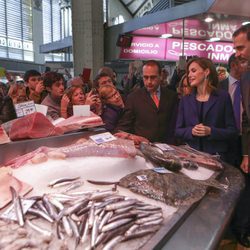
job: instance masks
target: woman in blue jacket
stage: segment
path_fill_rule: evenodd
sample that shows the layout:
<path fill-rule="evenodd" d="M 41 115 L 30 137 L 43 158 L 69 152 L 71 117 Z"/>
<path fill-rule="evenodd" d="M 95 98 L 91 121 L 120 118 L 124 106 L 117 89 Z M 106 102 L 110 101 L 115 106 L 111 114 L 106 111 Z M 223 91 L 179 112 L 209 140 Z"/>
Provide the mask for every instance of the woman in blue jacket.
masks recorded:
<path fill-rule="evenodd" d="M 187 67 L 188 82 L 194 90 L 191 94 L 183 97 L 180 102 L 176 127 L 176 136 L 194 148 L 198 150 L 212 154 L 219 154 L 224 161 L 227 161 L 226 157 L 226 153 L 228 149 L 228 140 L 232 139 L 237 137 L 237 132 L 231 99 L 229 94 L 225 91 L 217 89 L 218 81 L 217 73 L 212 61 L 206 58 L 194 58 L 188 62 Z"/>

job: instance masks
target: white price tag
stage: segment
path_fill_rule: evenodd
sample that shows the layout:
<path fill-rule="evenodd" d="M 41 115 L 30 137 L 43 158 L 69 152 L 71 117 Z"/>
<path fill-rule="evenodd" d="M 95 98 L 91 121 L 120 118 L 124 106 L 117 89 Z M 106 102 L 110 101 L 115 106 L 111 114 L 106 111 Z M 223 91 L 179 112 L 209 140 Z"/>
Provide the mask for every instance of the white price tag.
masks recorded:
<path fill-rule="evenodd" d="M 155 143 L 154 145 L 163 151 L 173 151 L 174 149 L 170 146 L 168 144 L 160 143 Z"/>
<path fill-rule="evenodd" d="M 118 139 L 109 132 L 105 132 L 105 133 L 98 134 L 96 135 L 90 136 L 90 139 L 94 141 L 96 144 L 100 144 L 111 141 Z"/>
<path fill-rule="evenodd" d="M 17 221 L 16 212 L 15 214 L 14 204 L 13 204 L 4 211 L 6 212 L 3 212 L 0 216 L 0 218 L 12 220 Z M 25 214 L 30 207 L 32 207 L 32 206 L 36 201 L 37 200 L 29 199 L 21 199 L 22 206 L 23 210 L 23 214 Z"/>
<path fill-rule="evenodd" d="M 73 105 L 73 115 L 76 116 L 90 116 L 90 105 Z"/>
<path fill-rule="evenodd" d="M 35 104 L 36 111 L 42 113 L 45 117 L 47 114 L 48 106 L 39 104 Z"/>
<path fill-rule="evenodd" d="M 16 104 L 15 105 L 16 114 L 18 118 L 21 117 L 25 116 L 32 113 L 36 112 L 36 109 L 34 101 L 27 101 L 29 102 L 25 102 Z"/>

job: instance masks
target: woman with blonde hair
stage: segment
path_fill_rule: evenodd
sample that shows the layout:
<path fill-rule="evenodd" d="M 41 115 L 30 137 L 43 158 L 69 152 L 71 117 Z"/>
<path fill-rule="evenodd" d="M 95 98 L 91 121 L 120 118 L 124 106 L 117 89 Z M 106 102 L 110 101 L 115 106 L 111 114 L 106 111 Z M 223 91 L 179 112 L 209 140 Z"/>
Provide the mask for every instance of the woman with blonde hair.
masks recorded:
<path fill-rule="evenodd" d="M 217 89 L 218 81 L 218 77 L 215 66 L 213 65 L 212 61 L 206 58 L 194 58 L 187 63 L 187 75 L 189 84 L 194 90 L 192 93 L 181 98 L 179 108 L 176 126 L 176 136 L 194 148 L 211 154 L 219 154 L 223 160 L 227 161 L 226 156 L 228 149 L 228 140 L 233 139 L 237 137 L 237 130 L 235 122 L 232 104 L 230 96 L 226 91 Z"/>
<path fill-rule="evenodd" d="M 24 84 L 20 84 L 16 83 L 12 85 L 11 85 L 9 90 L 8 92 L 8 96 L 12 98 L 13 104 L 17 104 L 18 103 L 29 101 L 29 100 L 26 93 L 26 88 Z"/>
<path fill-rule="evenodd" d="M 187 77 L 187 74 L 184 74 L 181 79 L 178 85 L 177 91 L 179 95 L 179 97 L 186 96 L 184 95 L 189 95 L 192 91 L 192 87 L 189 85 Z"/>
<path fill-rule="evenodd" d="M 119 92 L 114 85 L 107 84 L 99 87 L 98 92 L 99 92 L 100 98 L 103 104 L 103 111 L 101 115 L 103 121 L 105 125 L 105 128 L 109 131 L 113 131 L 117 124 L 122 114 L 124 106 L 124 103 L 122 98 Z"/>

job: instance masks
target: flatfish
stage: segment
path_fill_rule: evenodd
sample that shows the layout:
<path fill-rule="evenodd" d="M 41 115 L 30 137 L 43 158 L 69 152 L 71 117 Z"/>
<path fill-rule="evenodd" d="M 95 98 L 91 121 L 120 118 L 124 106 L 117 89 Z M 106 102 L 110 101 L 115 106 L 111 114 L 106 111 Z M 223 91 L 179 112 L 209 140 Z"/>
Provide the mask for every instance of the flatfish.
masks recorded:
<path fill-rule="evenodd" d="M 144 195 L 148 197 L 165 203 L 169 205 L 177 207 L 184 205 L 190 205 L 200 200 L 205 194 L 207 190 L 207 185 L 205 185 L 200 181 L 193 180 L 186 176 L 185 175 L 173 173 L 159 174 L 151 170 L 140 170 L 124 177 L 119 181 L 119 185 L 128 189 L 136 193 Z"/>

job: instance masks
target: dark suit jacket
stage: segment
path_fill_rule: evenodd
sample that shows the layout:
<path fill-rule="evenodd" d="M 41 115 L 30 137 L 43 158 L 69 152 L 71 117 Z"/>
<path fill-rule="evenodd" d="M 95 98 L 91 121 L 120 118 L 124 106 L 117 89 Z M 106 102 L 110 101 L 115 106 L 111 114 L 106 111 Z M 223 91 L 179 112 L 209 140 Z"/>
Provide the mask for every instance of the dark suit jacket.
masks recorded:
<path fill-rule="evenodd" d="M 227 156 L 228 163 L 229 163 L 234 166 L 238 166 L 239 167 L 242 161 L 242 147 L 241 136 L 239 136 L 238 139 L 236 139 L 230 140 L 229 145 Z M 222 89 L 228 92 L 229 90 L 229 78 L 226 78 L 219 83 L 218 88 L 221 89 Z"/>
<path fill-rule="evenodd" d="M 243 151 L 243 155 L 247 155 L 247 153 L 250 157 L 250 71 L 247 71 L 242 77 L 240 82 L 241 86 L 241 91 L 243 107 L 242 122 L 242 141 Z"/>
<path fill-rule="evenodd" d="M 170 90 L 165 87 L 161 87 L 161 92 L 160 99 L 159 108 L 157 108 L 149 93 L 147 91 L 145 87 L 144 87 L 131 93 L 127 98 L 125 105 L 124 112 L 122 117 L 118 123 L 116 130 L 120 130 L 135 134 L 146 138 L 152 142 L 169 142 L 170 136 L 168 135 L 174 136 L 175 118 L 177 117 L 175 116 L 177 109 L 177 94 Z"/>
<path fill-rule="evenodd" d="M 233 109 L 231 100 L 230 96 L 226 91 L 222 90 L 217 90 L 212 92 L 210 96 L 208 101 L 204 103 L 203 118 L 203 124 L 211 128 L 211 135 L 203 138 L 203 151 L 212 154 L 218 153 L 223 156 L 228 149 L 228 140 L 232 139 L 237 137 L 237 129 L 235 123 L 235 119 L 233 113 Z M 195 125 L 199 124 L 199 114 L 197 102 L 196 97 L 196 93 L 194 92 L 189 95 L 182 98 L 180 102 L 177 120 L 176 129 L 176 136 L 178 137 L 187 143 L 192 147 L 200 151 L 200 137 L 196 137 L 192 135 L 192 129 Z"/>
<path fill-rule="evenodd" d="M 229 79 L 227 78 L 221 81 L 220 82 L 218 87 L 219 89 L 223 89 L 227 91 L 228 91 L 229 87 Z"/>

